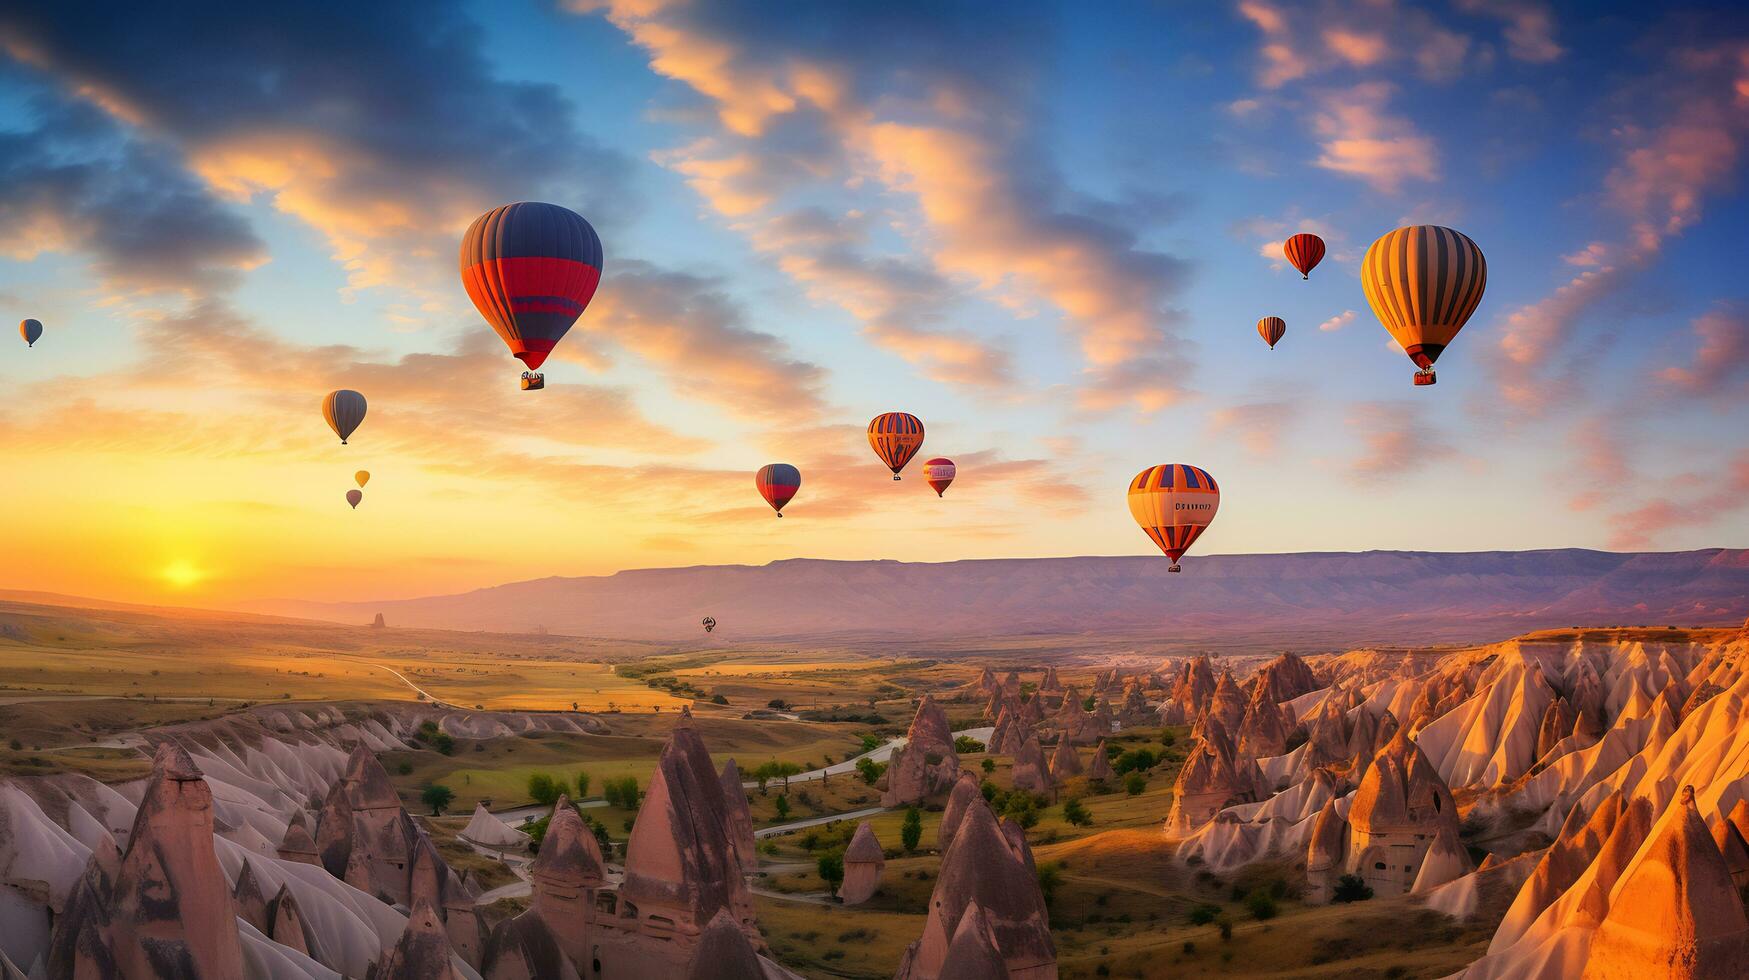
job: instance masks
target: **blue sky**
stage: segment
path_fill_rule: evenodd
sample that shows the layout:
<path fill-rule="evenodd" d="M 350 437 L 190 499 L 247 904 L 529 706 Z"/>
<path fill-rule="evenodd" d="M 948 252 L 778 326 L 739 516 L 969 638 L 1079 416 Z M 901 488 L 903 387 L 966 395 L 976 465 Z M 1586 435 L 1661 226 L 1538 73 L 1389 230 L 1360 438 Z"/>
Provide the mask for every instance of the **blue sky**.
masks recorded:
<path fill-rule="evenodd" d="M 796 557 L 937 559 L 1148 551 L 1122 500 L 1127 478 L 1153 462 L 1194 462 L 1222 480 L 1222 512 L 1196 551 L 1536 548 L 1670 549 L 1749 545 L 1749 300 L 1741 283 L 1742 143 L 1749 134 L 1749 19 L 1728 7 L 1359 2 L 1014 6 L 629 3 L 433 4 L 239 10 L 225 4 L 135 23 L 26 3 L 0 16 L 0 302 L 48 325 L 46 342 L 0 356 L 1 438 L 19 503 L 0 527 L 25 557 L 0 585 L 180 601 L 419 594 L 549 574 Z M 475 213 L 513 199 L 545 199 L 577 209 L 602 233 L 608 262 L 601 293 L 549 365 L 547 392 L 515 391 L 517 370 L 455 280 L 454 243 Z M 1445 223 L 1477 241 L 1490 263 L 1488 295 L 1425 389 L 1367 308 L 1356 273 L 1368 242 L 1402 223 Z M 929 426 L 924 452 L 957 458 L 961 481 L 939 502 L 914 477 L 893 486 L 862 439 L 867 418 L 910 410 Z M 362 441 L 342 455 L 314 409 L 324 391 L 344 385 L 372 397 Z M 779 525 L 752 492 L 751 472 L 779 458 L 803 468 L 804 488 Z M 1278 257 L 1282 237 L 1319 232 L 1332 252 L 1306 283 Z M 358 512 L 335 506 L 359 465 L 376 475 Z M 1252 327 L 1265 314 L 1287 319 L 1287 339 L 1269 352 Z"/>

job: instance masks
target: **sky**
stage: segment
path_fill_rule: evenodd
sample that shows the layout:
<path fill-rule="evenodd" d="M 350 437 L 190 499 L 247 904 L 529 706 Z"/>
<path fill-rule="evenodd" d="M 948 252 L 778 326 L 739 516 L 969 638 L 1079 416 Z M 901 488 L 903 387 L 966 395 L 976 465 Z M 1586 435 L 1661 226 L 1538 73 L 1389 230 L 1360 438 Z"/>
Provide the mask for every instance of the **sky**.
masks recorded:
<path fill-rule="evenodd" d="M 1749 139 L 1749 14 L 1738 5 L 1546 4 L 1503 0 L 1036 4 L 623 0 L 186 3 L 138 17 L 77 4 L 18 0 L 0 9 L 0 312 L 46 325 L 36 348 L 0 338 L 0 587 L 201 606 L 263 598 L 388 599 L 625 568 L 822 558 L 912 560 L 1152 552 L 1124 504 L 1127 481 L 1156 462 L 1192 463 L 1221 481 L 1221 512 L 1194 552 L 1749 547 L 1749 287 L 1744 276 L 1744 142 Z M 471 306 L 456 272 L 458 240 L 477 214 L 517 199 L 559 203 L 587 217 L 605 243 L 602 288 L 546 367 L 546 391 L 519 391 L 517 363 Z M 1488 256 L 1487 295 L 1426 388 L 1368 308 L 1357 273 L 1368 243 L 1395 227 L 1422 222 L 1459 228 Z M 939 500 L 913 469 L 895 484 L 865 442 L 867 419 L 888 410 L 915 413 L 928 427 L 922 455 L 954 458 L 959 479 Z M 369 417 L 344 447 L 322 421 L 321 396 L 344 386 L 368 396 Z M 753 472 L 779 460 L 802 469 L 802 490 L 777 521 L 753 489 Z M 1300 230 L 1323 236 L 1329 255 L 1306 282 L 1282 259 L 1281 240 Z M 1289 323 L 1274 352 L 1255 333 L 1266 314 Z M 373 474 L 357 511 L 343 500 L 358 468 Z"/>

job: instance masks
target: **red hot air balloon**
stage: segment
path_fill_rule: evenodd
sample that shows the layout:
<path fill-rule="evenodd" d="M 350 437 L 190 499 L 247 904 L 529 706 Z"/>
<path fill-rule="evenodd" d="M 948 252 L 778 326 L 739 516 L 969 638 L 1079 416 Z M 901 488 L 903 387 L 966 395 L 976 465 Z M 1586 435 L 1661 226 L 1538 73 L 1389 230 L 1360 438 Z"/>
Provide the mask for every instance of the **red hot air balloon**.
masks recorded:
<path fill-rule="evenodd" d="M 931 488 L 936 490 L 940 498 L 954 480 L 957 470 L 952 460 L 944 457 L 937 457 L 928 460 L 923 464 L 926 480 Z"/>
<path fill-rule="evenodd" d="M 523 202 L 498 207 L 474 220 L 461 242 L 459 265 L 462 281 L 475 306 L 513 353 L 531 369 L 522 379 L 525 390 L 544 387 L 542 376 L 534 373 L 586 308 L 598 288 L 603 266 L 602 245 L 595 231 L 585 219 L 566 208 L 544 203 Z"/>
<path fill-rule="evenodd" d="M 893 472 L 895 481 L 900 479 L 900 472 L 919 450 L 923 442 L 925 433 L 923 425 L 919 419 L 911 414 L 892 412 L 876 416 L 868 426 L 868 440 L 875 453 Z"/>
<path fill-rule="evenodd" d="M 1285 334 L 1286 330 L 1286 323 L 1281 317 L 1270 316 L 1259 319 L 1257 326 L 1258 332 L 1272 350 Z"/>
<path fill-rule="evenodd" d="M 1325 243 L 1318 236 L 1307 233 L 1299 233 L 1288 238 L 1284 244 L 1284 253 L 1291 264 L 1302 273 L 1302 279 L 1309 279 L 1309 272 L 1317 266 L 1326 253 Z"/>
<path fill-rule="evenodd" d="M 776 511 L 779 518 L 783 517 L 781 510 L 799 491 L 801 480 L 799 470 L 792 465 L 784 463 L 774 463 L 763 466 L 756 474 L 755 483 L 758 490 L 771 507 Z"/>
<path fill-rule="evenodd" d="M 346 492 L 346 499 L 353 509 L 356 509 L 359 504 L 362 500 L 363 495 L 361 491 L 357 489 L 353 489 Z"/>

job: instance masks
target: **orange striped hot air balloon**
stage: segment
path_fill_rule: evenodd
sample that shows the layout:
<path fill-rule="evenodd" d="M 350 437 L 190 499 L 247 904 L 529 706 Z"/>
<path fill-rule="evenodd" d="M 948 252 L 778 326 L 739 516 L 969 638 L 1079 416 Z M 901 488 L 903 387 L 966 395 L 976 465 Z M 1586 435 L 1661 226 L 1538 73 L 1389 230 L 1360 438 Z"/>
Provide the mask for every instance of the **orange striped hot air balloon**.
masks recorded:
<path fill-rule="evenodd" d="M 952 460 L 944 457 L 936 457 L 926 461 L 923 465 L 927 483 L 941 497 L 954 480 L 957 472 L 957 468 Z"/>
<path fill-rule="evenodd" d="M 1149 537 L 1171 561 L 1169 572 L 1180 572 L 1179 560 L 1214 519 L 1219 505 L 1219 489 L 1213 478 L 1205 471 L 1197 467 L 1183 464 L 1160 464 L 1145 469 L 1130 482 L 1128 493 L 1128 504 L 1133 517 Z"/>
<path fill-rule="evenodd" d="M 323 417 L 344 444 L 363 421 L 367 410 L 366 398 L 359 392 L 347 389 L 339 389 L 331 392 L 325 396 L 322 405 Z"/>
<path fill-rule="evenodd" d="M 1288 238 L 1284 244 L 1284 253 L 1289 262 L 1302 274 L 1302 279 L 1309 279 L 1309 272 L 1319 264 L 1326 251 L 1325 243 L 1320 237 L 1307 233 L 1298 233 Z"/>
<path fill-rule="evenodd" d="M 1257 324 L 1257 330 L 1259 334 L 1272 350 L 1285 334 L 1286 330 L 1286 323 L 1281 317 L 1269 316 L 1260 319 Z"/>
<path fill-rule="evenodd" d="M 1486 287 L 1486 261 L 1479 247 L 1464 234 L 1441 226 L 1420 225 L 1399 228 L 1379 238 L 1369 247 L 1362 266 L 1362 286 L 1372 310 L 1420 370 L 1415 373 L 1415 385 L 1436 384 L 1433 364 L 1477 309 Z"/>
<path fill-rule="evenodd" d="M 893 472 L 895 481 L 900 479 L 900 472 L 919 450 L 924 440 L 924 426 L 918 418 L 907 413 L 889 412 L 875 417 L 868 426 L 868 440 L 875 453 Z"/>

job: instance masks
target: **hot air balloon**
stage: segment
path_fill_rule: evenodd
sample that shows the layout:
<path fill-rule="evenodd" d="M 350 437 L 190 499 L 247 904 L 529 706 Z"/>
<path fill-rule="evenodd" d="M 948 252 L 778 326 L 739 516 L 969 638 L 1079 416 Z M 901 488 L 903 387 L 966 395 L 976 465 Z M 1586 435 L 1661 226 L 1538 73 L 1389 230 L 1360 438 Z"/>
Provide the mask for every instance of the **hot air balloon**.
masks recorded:
<path fill-rule="evenodd" d="M 715 618 L 707 615 L 702 621 L 702 626 L 707 634 L 712 632 L 717 624 Z"/>
<path fill-rule="evenodd" d="M 360 470 L 355 473 L 355 480 L 359 488 L 365 487 L 371 477 L 369 471 Z"/>
<path fill-rule="evenodd" d="M 1379 238 L 1368 249 L 1363 264 L 1361 282 L 1372 311 L 1420 369 L 1415 373 L 1415 385 L 1435 385 L 1434 363 L 1478 307 L 1486 287 L 1486 260 L 1473 241 L 1458 231 L 1438 226 L 1420 225 L 1400 228 Z"/>
<path fill-rule="evenodd" d="M 602 245 L 593 227 L 579 215 L 561 206 L 523 201 L 496 208 L 475 219 L 462 239 L 459 262 L 461 279 L 476 308 L 516 356 L 530 368 L 521 378 L 524 390 L 544 388 L 544 378 L 535 372 L 586 308 L 599 286 L 603 263 Z"/>
<path fill-rule="evenodd" d="M 1213 478 L 1205 471 L 1197 467 L 1183 464 L 1160 464 L 1145 469 L 1130 482 L 1128 493 L 1128 504 L 1133 517 L 1150 538 L 1172 562 L 1168 571 L 1180 572 L 1179 559 L 1214 519 L 1219 505 L 1219 489 Z"/>
<path fill-rule="evenodd" d="M 35 342 L 40 338 L 43 332 L 43 326 L 39 320 L 32 318 L 26 318 L 19 323 L 20 336 L 27 341 L 27 346 L 33 347 Z"/>
<path fill-rule="evenodd" d="M 347 444 L 347 439 L 361 424 L 366 414 L 367 406 L 365 397 L 357 391 L 341 389 L 329 393 L 323 400 L 323 415 L 330 426 L 341 439 L 343 444 Z"/>
<path fill-rule="evenodd" d="M 923 465 L 927 483 L 941 497 L 954 480 L 956 473 L 956 467 L 952 460 L 944 457 L 938 457 L 927 460 Z"/>
<path fill-rule="evenodd" d="M 1299 233 L 1288 238 L 1284 244 L 1284 253 L 1291 264 L 1302 273 L 1302 279 L 1309 279 L 1309 272 L 1319 264 L 1326 251 L 1325 243 L 1320 237 L 1307 233 Z"/>
<path fill-rule="evenodd" d="M 900 479 L 900 472 L 919 450 L 923 442 L 925 433 L 923 425 L 917 417 L 906 413 L 890 412 L 875 417 L 868 426 L 868 439 L 877 456 L 891 469 L 895 481 Z"/>
<path fill-rule="evenodd" d="M 756 488 L 772 508 L 776 511 L 779 518 L 783 517 L 781 510 L 799 491 L 801 477 L 798 469 L 792 465 L 784 463 L 774 463 L 762 466 L 755 476 Z"/>
<path fill-rule="evenodd" d="M 353 489 L 346 492 L 346 499 L 353 509 L 356 509 L 363 497 L 361 490 Z"/>
<path fill-rule="evenodd" d="M 1285 334 L 1286 330 L 1286 323 L 1281 317 L 1269 316 L 1260 319 L 1257 324 L 1257 331 L 1272 350 Z"/>

